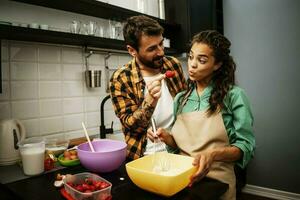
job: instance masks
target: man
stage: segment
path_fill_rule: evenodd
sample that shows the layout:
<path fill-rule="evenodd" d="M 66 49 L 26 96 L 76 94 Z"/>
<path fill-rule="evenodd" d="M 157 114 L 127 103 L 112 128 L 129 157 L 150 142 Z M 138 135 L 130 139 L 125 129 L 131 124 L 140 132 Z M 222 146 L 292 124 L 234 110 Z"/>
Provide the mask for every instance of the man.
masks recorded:
<path fill-rule="evenodd" d="M 163 37 L 163 29 L 157 21 L 145 16 L 135 16 L 128 19 L 124 26 L 123 33 L 127 49 L 129 53 L 133 58 L 129 63 L 115 71 L 110 80 L 110 90 L 112 102 L 116 115 L 120 119 L 127 146 L 127 160 L 131 160 L 136 159 L 154 150 L 157 150 L 157 144 L 152 143 L 147 137 L 147 131 L 152 116 L 155 120 L 158 127 L 163 127 L 168 128 L 173 121 L 173 98 L 179 92 L 185 89 L 186 83 L 181 66 L 178 60 L 172 57 L 168 57 L 164 55 Z M 162 80 L 158 80 L 167 70 L 171 70 L 175 72 L 174 78 L 167 78 Z"/>

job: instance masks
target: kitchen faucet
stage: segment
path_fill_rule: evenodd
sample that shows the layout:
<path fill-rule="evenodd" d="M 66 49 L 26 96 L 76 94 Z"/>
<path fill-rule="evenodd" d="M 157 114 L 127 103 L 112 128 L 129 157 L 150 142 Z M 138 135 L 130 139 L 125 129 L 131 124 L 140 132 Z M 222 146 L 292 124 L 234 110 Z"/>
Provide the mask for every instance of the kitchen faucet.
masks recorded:
<path fill-rule="evenodd" d="M 113 122 L 112 120 L 111 127 L 112 128 L 106 128 L 104 122 L 104 105 L 106 101 L 110 98 L 110 95 L 107 95 L 102 101 L 100 107 L 100 117 L 101 121 L 100 128 L 100 138 L 106 138 L 106 134 L 112 134 L 113 132 Z"/>

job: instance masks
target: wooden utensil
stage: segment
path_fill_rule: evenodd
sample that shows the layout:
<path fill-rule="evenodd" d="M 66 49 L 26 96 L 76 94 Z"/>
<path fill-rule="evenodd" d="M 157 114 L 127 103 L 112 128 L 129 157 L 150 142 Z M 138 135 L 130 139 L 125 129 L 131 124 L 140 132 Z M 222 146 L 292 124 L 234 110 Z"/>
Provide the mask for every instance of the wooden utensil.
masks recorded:
<path fill-rule="evenodd" d="M 96 152 L 95 151 L 89 137 L 85 126 L 83 122 L 82 121 L 82 126 L 84 130 L 85 135 L 89 145 L 92 152 Z"/>

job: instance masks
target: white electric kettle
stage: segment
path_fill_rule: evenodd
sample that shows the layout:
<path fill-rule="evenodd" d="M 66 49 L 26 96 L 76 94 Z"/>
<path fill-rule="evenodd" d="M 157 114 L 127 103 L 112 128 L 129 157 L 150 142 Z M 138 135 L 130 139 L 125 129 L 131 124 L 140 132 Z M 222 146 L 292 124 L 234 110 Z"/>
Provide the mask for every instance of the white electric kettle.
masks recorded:
<path fill-rule="evenodd" d="M 15 119 L 8 119 L 4 120 L 1 120 L 0 123 L 0 166 L 3 165 L 10 165 L 16 163 L 19 159 L 20 161 L 20 155 L 19 150 L 17 144 L 20 141 L 24 140 L 26 135 L 24 126 L 19 120 Z"/>

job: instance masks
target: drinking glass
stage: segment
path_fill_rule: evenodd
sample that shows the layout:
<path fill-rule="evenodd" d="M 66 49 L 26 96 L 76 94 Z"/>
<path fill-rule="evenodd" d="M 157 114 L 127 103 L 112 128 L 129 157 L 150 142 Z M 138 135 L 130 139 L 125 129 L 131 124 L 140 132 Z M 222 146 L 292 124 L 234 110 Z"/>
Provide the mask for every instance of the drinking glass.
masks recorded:
<path fill-rule="evenodd" d="M 97 28 L 97 23 L 93 21 L 90 21 L 87 26 L 87 34 L 90 35 L 95 35 Z"/>
<path fill-rule="evenodd" d="M 81 23 L 82 22 L 78 21 L 75 20 L 71 22 L 70 27 L 70 32 L 72 33 L 76 33 L 77 35 L 80 31 Z"/>

